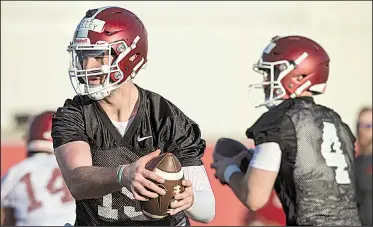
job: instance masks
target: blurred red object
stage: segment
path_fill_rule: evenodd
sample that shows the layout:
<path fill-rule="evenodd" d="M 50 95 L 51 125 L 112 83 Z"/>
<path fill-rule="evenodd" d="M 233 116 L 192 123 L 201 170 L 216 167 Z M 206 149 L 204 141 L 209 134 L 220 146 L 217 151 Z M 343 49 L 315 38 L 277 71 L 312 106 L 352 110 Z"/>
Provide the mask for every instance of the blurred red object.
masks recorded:
<path fill-rule="evenodd" d="M 3 142 L 2 140 L 1 145 L 1 177 L 5 176 L 4 175 L 10 167 L 19 162 L 23 160 L 26 156 L 26 152 L 25 145 L 21 142 Z"/>

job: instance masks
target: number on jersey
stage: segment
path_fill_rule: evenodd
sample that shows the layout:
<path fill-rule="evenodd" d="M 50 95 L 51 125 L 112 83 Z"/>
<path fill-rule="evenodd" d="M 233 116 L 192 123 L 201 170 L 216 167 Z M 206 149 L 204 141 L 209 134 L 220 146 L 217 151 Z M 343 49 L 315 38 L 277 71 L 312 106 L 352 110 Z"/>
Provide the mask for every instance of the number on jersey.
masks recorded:
<path fill-rule="evenodd" d="M 335 125 L 332 123 L 327 122 L 323 122 L 324 126 L 323 133 L 323 142 L 321 146 L 321 152 L 323 156 L 326 161 L 327 166 L 336 168 L 335 171 L 335 179 L 338 184 L 349 184 L 351 183 L 348 171 L 347 170 L 347 163 L 343 152 L 341 149 L 341 144 L 337 135 L 337 131 Z"/>
<path fill-rule="evenodd" d="M 104 196 L 103 197 L 103 202 L 102 206 L 98 204 L 98 215 L 105 218 L 111 219 L 118 220 L 118 209 L 114 209 L 113 206 L 112 194 L 111 193 Z M 123 206 L 123 209 L 126 216 L 130 218 L 138 217 L 143 215 L 142 211 L 137 211 L 136 212 L 135 207 L 127 206 Z M 123 187 L 121 191 L 122 194 L 133 200 L 134 198 L 132 194 L 127 188 Z"/>
<path fill-rule="evenodd" d="M 59 178 L 63 180 L 61 172 L 59 168 L 55 168 L 52 172 L 52 175 L 48 182 L 46 186 L 47 190 L 50 194 L 55 194 L 57 193 L 62 192 L 61 202 L 63 203 L 67 203 L 68 202 L 73 201 L 73 199 L 64 181 L 63 182 L 63 186 L 59 188 L 56 188 L 56 182 Z M 26 184 L 26 189 L 29 200 L 28 212 L 30 212 L 39 208 L 42 207 L 42 202 L 35 197 L 34 188 L 31 179 L 31 173 L 27 173 L 22 177 L 20 181 Z"/>

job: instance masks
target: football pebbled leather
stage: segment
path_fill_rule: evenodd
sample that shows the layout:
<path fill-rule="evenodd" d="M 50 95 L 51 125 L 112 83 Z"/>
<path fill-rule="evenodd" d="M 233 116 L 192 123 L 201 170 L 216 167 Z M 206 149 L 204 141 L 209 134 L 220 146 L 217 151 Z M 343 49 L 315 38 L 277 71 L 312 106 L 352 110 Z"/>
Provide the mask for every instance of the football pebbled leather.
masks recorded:
<path fill-rule="evenodd" d="M 171 153 L 164 153 L 154 158 L 148 162 L 145 168 L 156 173 L 158 175 L 165 179 L 165 183 L 162 184 L 157 182 L 157 185 L 162 188 L 166 191 L 166 195 L 159 195 L 159 197 L 154 199 L 150 198 L 148 201 L 144 201 L 140 202 L 143 212 L 147 216 L 154 219 L 160 219 L 165 217 L 168 215 L 167 210 L 171 209 L 170 204 L 174 199 L 175 195 L 183 192 L 184 188 L 182 185 L 182 181 L 184 178 L 184 176 L 181 164 L 177 158 Z"/>

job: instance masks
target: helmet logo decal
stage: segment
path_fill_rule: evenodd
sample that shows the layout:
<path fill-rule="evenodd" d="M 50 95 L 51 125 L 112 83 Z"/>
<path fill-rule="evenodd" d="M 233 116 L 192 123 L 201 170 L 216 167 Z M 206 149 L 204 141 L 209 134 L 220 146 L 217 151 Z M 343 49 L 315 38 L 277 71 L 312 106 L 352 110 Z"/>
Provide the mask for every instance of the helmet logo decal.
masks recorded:
<path fill-rule="evenodd" d="M 90 39 L 88 38 L 75 38 L 74 40 L 74 44 L 90 44 Z"/>

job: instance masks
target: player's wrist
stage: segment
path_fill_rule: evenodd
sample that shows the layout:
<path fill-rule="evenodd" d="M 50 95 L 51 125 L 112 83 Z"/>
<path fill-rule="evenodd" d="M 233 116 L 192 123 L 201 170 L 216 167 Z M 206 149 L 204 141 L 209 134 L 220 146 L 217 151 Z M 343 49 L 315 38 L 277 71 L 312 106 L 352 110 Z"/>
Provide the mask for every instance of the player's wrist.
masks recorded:
<path fill-rule="evenodd" d="M 227 184 L 229 184 L 229 181 L 233 174 L 239 172 L 241 172 L 241 170 L 237 164 L 232 164 L 227 166 L 224 172 L 224 179 Z"/>
<path fill-rule="evenodd" d="M 127 174 L 125 174 L 129 171 L 127 171 L 128 165 L 122 165 L 118 167 L 116 173 L 116 179 L 117 183 L 121 186 L 124 187 L 126 186 L 127 178 L 126 179 Z"/>
<path fill-rule="evenodd" d="M 123 164 L 121 167 L 120 165 L 117 169 L 116 174 L 116 179 L 118 184 L 122 186 L 123 186 L 123 172 L 125 167 Z"/>

